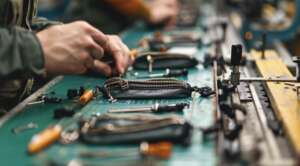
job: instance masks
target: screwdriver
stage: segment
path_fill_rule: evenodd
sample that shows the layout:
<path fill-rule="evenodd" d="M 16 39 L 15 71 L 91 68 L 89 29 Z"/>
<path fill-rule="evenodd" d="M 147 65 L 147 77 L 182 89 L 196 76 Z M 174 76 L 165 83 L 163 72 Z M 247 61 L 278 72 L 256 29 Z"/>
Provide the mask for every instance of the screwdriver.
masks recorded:
<path fill-rule="evenodd" d="M 107 112 L 112 113 L 127 113 L 144 112 L 149 112 L 156 113 L 163 112 L 167 112 L 182 111 L 184 108 L 189 106 L 189 104 L 187 103 L 172 104 L 168 105 L 161 105 L 157 103 L 156 104 L 150 107 L 142 107 L 134 108 L 116 109 L 111 109 Z"/>
<path fill-rule="evenodd" d="M 145 75 L 137 76 L 137 78 L 154 78 L 169 77 L 173 77 L 186 76 L 188 75 L 188 71 L 187 69 L 179 70 L 174 70 L 166 69 L 165 73 L 161 73 L 153 74 Z"/>
<path fill-rule="evenodd" d="M 84 158 L 109 158 L 118 157 L 116 158 L 125 157 L 131 157 L 140 155 L 144 157 L 153 157 L 161 159 L 167 159 L 171 157 L 173 144 L 169 142 L 162 142 L 154 143 L 142 142 L 140 145 L 139 149 L 138 151 L 134 150 L 119 151 L 103 152 L 81 152 L 79 155 Z"/>
<path fill-rule="evenodd" d="M 33 154 L 37 153 L 41 151 L 45 148 L 57 141 L 60 137 L 61 134 L 63 130 L 63 125 L 61 124 L 56 124 L 56 125 L 49 127 L 37 134 L 33 136 L 28 146 L 28 150 L 29 154 Z M 81 107 L 85 105 L 90 101 L 91 101 L 94 95 L 93 94 L 93 90 L 86 90 L 82 96 L 80 98 L 78 102 L 79 103 L 75 105 L 75 109 L 77 107 Z M 76 120 L 74 117 L 74 119 L 69 122 L 72 122 Z M 80 112 L 76 114 L 74 115 L 77 115 L 81 114 Z M 81 116 L 77 116 L 78 119 Z"/>

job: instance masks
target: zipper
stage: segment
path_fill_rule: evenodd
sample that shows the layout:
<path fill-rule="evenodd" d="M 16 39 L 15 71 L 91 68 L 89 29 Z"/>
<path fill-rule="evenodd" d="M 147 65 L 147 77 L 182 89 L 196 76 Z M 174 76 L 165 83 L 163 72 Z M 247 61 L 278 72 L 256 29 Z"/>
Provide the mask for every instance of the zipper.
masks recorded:
<path fill-rule="evenodd" d="M 156 89 L 180 89 L 178 88 L 185 89 L 191 89 L 191 86 L 187 83 L 183 81 L 178 80 L 169 78 L 165 78 L 148 80 L 125 80 L 118 77 L 114 78 L 112 78 L 108 80 L 104 83 L 104 89 L 109 98 L 109 101 L 113 102 L 117 100 L 112 96 L 111 91 L 112 89 L 119 88 L 122 90 L 133 89 L 146 90 L 151 89 L 155 90 Z"/>
<path fill-rule="evenodd" d="M 117 100 L 112 96 L 111 91 L 112 90 L 116 88 L 123 90 L 134 89 L 143 90 L 147 90 L 152 89 L 150 90 L 165 89 L 186 89 L 187 91 L 191 91 L 198 92 L 201 96 L 202 97 L 208 97 L 215 94 L 215 93 L 211 88 L 207 86 L 201 87 L 196 87 L 198 86 L 191 87 L 188 83 L 183 81 L 170 78 L 163 78 L 147 80 L 125 80 L 119 77 L 115 77 L 108 80 L 104 83 L 104 90 L 106 93 L 108 97 L 110 102 L 114 102 Z"/>
<path fill-rule="evenodd" d="M 108 134 L 119 133 L 117 134 L 132 132 L 136 132 L 154 129 L 166 126 L 173 125 L 183 125 L 185 122 L 185 120 L 177 116 L 163 117 L 158 118 L 150 115 L 143 115 L 117 116 L 107 114 L 102 118 L 103 117 L 98 117 L 96 121 L 95 120 L 93 124 L 85 125 L 90 127 L 82 133 L 97 134 L 101 133 L 104 134 Z M 120 125 L 112 123 L 113 124 L 101 125 L 100 127 L 96 127 L 96 122 L 97 120 L 101 121 L 114 120 L 121 120 L 130 121 L 141 122 L 143 123 L 134 124 Z M 88 123 L 90 122 L 85 122 Z"/>

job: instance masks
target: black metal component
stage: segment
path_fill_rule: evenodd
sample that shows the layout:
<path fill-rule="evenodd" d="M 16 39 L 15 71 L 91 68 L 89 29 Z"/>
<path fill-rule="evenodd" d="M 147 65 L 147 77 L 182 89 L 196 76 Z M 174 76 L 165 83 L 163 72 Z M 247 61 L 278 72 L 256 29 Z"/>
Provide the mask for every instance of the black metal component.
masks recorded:
<path fill-rule="evenodd" d="M 209 87 L 205 86 L 207 87 L 200 87 L 202 88 L 194 87 L 193 86 L 193 90 L 196 92 L 200 93 L 201 97 L 208 97 L 216 93 L 211 89 L 213 88 Z"/>
<path fill-rule="evenodd" d="M 78 96 L 78 90 L 76 89 L 68 89 L 67 91 L 67 95 L 68 99 L 72 99 Z"/>
<path fill-rule="evenodd" d="M 258 92 L 259 93 L 257 93 L 264 112 L 266 116 L 267 120 L 267 124 L 268 126 L 272 131 L 275 135 L 281 135 L 283 131 L 282 130 L 282 126 L 280 122 L 278 120 L 275 115 L 275 113 L 272 107 L 266 92 L 262 84 L 260 82 L 259 84 L 255 84 L 255 87 Z"/>
<path fill-rule="evenodd" d="M 232 45 L 231 52 L 231 62 L 232 70 L 230 78 L 231 83 L 233 86 L 237 86 L 240 82 L 240 76 L 239 67 L 241 63 L 242 57 L 242 45 Z"/>
<path fill-rule="evenodd" d="M 54 109 L 54 113 L 53 118 L 56 119 L 61 119 L 67 117 L 72 117 L 75 113 L 75 111 L 70 109 L 64 108 L 59 108 L 55 110 Z"/>
<path fill-rule="evenodd" d="M 222 101 L 226 101 L 227 99 L 230 95 L 232 93 L 235 91 L 235 86 L 231 85 L 233 84 L 228 84 L 230 83 L 225 81 L 221 82 L 219 79 L 218 81 L 218 86 L 220 89 L 221 90 L 219 94 L 219 100 Z"/>
<path fill-rule="evenodd" d="M 236 117 L 236 115 L 234 111 L 231 106 L 230 106 L 227 104 L 220 104 L 220 109 L 222 112 L 224 114 L 230 118 L 233 119 L 237 118 Z"/>
<path fill-rule="evenodd" d="M 300 57 L 296 56 L 297 57 L 293 57 L 293 62 L 295 62 L 297 64 L 296 69 L 296 78 L 299 83 L 300 81 Z"/>
<path fill-rule="evenodd" d="M 222 33 L 223 37 L 222 35 L 222 41 L 225 42 L 226 42 L 227 32 L 228 23 L 224 21 L 224 22 L 221 23 Z"/>
<path fill-rule="evenodd" d="M 249 102 L 253 100 L 252 97 L 251 92 L 249 88 L 249 85 L 247 83 L 243 82 L 241 82 L 237 87 L 237 92 L 239 93 L 239 97 L 241 102 Z"/>
<path fill-rule="evenodd" d="M 80 86 L 79 92 L 79 96 L 82 96 L 84 94 L 85 90 L 86 89 L 82 86 Z"/>
<path fill-rule="evenodd" d="M 234 66 L 240 66 L 242 58 L 242 45 L 238 44 L 239 45 L 232 45 L 231 52 L 231 65 Z"/>
<path fill-rule="evenodd" d="M 168 112 L 181 111 L 185 108 L 189 106 L 189 104 L 187 103 L 177 103 L 179 104 L 167 105 L 158 105 L 158 106 L 155 111 L 156 112 Z"/>
<path fill-rule="evenodd" d="M 62 101 L 62 99 L 57 97 L 46 97 L 45 95 L 44 99 L 43 97 L 44 103 L 48 103 L 53 104 L 61 103 Z"/>
<path fill-rule="evenodd" d="M 262 35 L 262 43 L 261 50 L 262 54 L 261 58 L 264 59 L 265 59 L 265 55 L 266 45 L 267 39 L 267 35 L 268 34 L 264 33 Z"/>
<path fill-rule="evenodd" d="M 167 77 L 174 77 L 183 76 L 187 76 L 188 74 L 188 70 L 187 69 L 183 69 L 181 70 L 168 70 L 168 72 L 166 74 Z"/>

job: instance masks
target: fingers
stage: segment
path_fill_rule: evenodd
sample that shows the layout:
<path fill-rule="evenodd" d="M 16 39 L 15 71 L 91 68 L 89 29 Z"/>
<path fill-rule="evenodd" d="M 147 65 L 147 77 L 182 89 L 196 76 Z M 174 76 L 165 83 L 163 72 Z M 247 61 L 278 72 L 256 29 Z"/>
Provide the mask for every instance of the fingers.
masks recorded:
<path fill-rule="evenodd" d="M 93 47 L 90 48 L 90 53 L 93 58 L 99 60 L 103 58 L 104 54 L 104 49 L 102 47 L 95 43 Z"/>
<path fill-rule="evenodd" d="M 122 65 L 125 71 L 126 69 L 127 68 L 129 64 L 131 59 L 130 58 L 129 53 L 130 55 L 130 51 L 128 47 L 123 43 L 119 37 L 114 35 L 110 35 L 110 37 L 112 37 L 115 41 L 116 45 L 120 46 L 118 47 L 122 53 L 123 59 L 123 61 L 121 61 Z"/>
<path fill-rule="evenodd" d="M 88 43 L 87 48 L 91 51 L 89 51 L 92 57 L 99 60 L 103 57 L 104 53 L 107 53 L 113 56 L 115 63 L 117 71 L 119 74 L 123 74 L 127 68 L 129 63 L 131 63 L 130 60 L 129 55 L 129 51 L 128 47 L 124 44 L 123 43 L 119 37 L 114 35 L 106 35 L 104 34 L 100 31 L 93 27 L 88 24 L 83 23 L 81 26 L 85 27 L 85 32 L 89 33 L 91 37 L 87 42 Z M 97 68 L 97 71 L 99 71 L 98 69 L 102 68 L 108 70 L 107 67 L 104 67 L 104 63 L 99 61 L 93 61 L 92 67 Z M 89 58 L 86 66 L 90 67 L 91 62 Z M 103 72 L 107 74 L 107 71 Z M 99 66 L 94 66 L 97 65 Z"/>
<path fill-rule="evenodd" d="M 112 70 L 110 66 L 98 60 L 94 60 L 93 63 L 93 67 L 92 69 L 97 72 L 101 73 L 106 76 L 108 77 L 112 75 Z"/>

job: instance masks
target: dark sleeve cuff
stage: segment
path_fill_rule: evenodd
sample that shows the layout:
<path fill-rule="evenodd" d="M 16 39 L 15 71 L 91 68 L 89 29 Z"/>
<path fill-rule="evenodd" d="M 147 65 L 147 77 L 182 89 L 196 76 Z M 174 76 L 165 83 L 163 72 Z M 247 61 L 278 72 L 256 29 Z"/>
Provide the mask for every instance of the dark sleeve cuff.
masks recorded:
<path fill-rule="evenodd" d="M 33 19 L 31 25 L 32 30 L 36 31 L 40 31 L 49 27 L 50 26 L 56 25 L 60 25 L 64 23 L 56 21 L 51 21 L 45 18 L 41 17 L 36 17 L 34 18 Z"/>
<path fill-rule="evenodd" d="M 45 76 L 44 61 L 44 55 L 43 50 L 39 41 L 36 35 L 32 32 L 28 32 L 28 34 L 24 35 L 24 41 L 26 41 L 22 47 L 22 50 L 24 50 L 24 55 L 23 53 L 24 59 L 24 61 L 23 61 L 25 68 L 26 68 L 34 75 Z"/>

